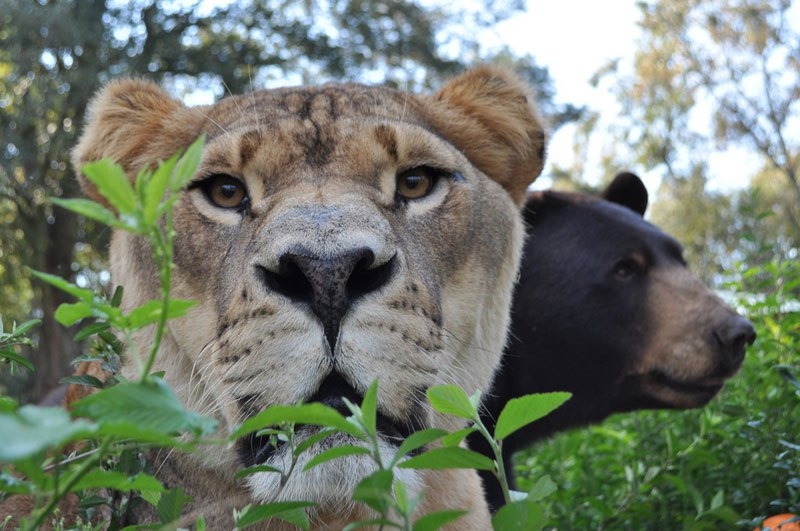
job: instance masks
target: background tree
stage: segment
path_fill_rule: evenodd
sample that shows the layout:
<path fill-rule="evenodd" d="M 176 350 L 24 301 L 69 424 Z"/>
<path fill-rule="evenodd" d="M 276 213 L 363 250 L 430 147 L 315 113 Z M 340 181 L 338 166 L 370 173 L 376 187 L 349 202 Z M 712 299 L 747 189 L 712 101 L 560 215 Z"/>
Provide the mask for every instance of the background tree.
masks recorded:
<path fill-rule="evenodd" d="M 800 243 L 800 137 L 796 133 L 800 120 L 800 37 L 792 0 L 655 0 L 639 3 L 641 35 L 628 74 L 621 59 L 613 62 L 596 74 L 595 83 L 606 83 L 617 96 L 622 112 L 608 135 L 612 147 L 604 161 L 609 177 L 620 167 L 631 167 L 643 173 L 658 172 L 663 182 L 653 213 L 653 220 L 688 244 L 689 259 L 706 279 L 716 279 L 738 258 L 755 265 L 775 255 L 794 256 Z M 708 191 L 706 184 L 709 180 L 709 155 L 730 148 L 748 150 L 763 167 L 743 194 Z M 768 250 L 751 244 L 754 239 L 775 244 Z M 729 204 L 735 211 L 732 217 L 719 210 Z M 586 128 L 596 135 L 593 122 L 585 122 Z M 736 220 L 747 217 L 746 227 Z M 769 219 L 759 216 L 768 211 Z"/>
<path fill-rule="evenodd" d="M 47 196 L 78 196 L 68 155 L 81 126 L 88 98 L 107 80 L 122 75 L 145 75 L 168 86 L 179 96 L 201 88 L 220 97 L 226 92 L 238 93 L 274 84 L 322 81 L 337 77 L 392 84 L 413 90 L 437 84 L 439 80 L 480 59 L 484 53 L 476 39 L 477 32 L 522 8 L 520 0 L 504 0 L 470 13 L 459 6 L 395 0 L 373 1 L 347 0 L 328 2 L 285 0 L 252 0 L 215 8 L 164 1 L 115 2 L 100 0 L 74 0 L 27 2 L 0 0 L 0 222 L 0 313 L 6 321 L 23 319 L 32 313 L 42 319 L 38 349 L 30 354 L 38 371 L 31 386 L 25 387 L 30 399 L 39 397 L 69 371 L 68 363 L 79 351 L 70 331 L 63 330 L 51 317 L 63 296 L 49 287 L 34 283 L 22 264 L 87 284 L 107 283 L 98 259 L 108 233 L 97 232 L 92 224 L 47 204 Z M 549 101 L 553 95 L 547 70 L 536 66 L 531 58 L 516 59 L 505 51 L 505 59 L 524 69 L 542 88 L 543 104 L 559 123 L 577 112 L 571 107 L 558 108 Z"/>

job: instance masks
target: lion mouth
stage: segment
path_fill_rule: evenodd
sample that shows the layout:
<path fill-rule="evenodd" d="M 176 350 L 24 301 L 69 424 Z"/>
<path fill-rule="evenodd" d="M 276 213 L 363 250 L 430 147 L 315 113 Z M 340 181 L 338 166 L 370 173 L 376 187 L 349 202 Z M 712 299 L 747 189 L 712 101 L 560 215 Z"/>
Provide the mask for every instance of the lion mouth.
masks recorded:
<path fill-rule="evenodd" d="M 364 396 L 346 382 L 342 376 L 336 373 L 331 373 L 322 383 L 317 391 L 304 402 L 309 403 L 318 402 L 326 405 L 336 410 L 343 415 L 350 416 L 351 412 L 347 405 L 345 399 L 352 404 L 360 404 Z M 238 441 L 240 459 L 247 466 L 262 464 L 270 460 L 285 443 L 280 441 L 276 442 L 267 435 L 258 435 L 254 433 Z M 406 438 L 414 432 L 424 428 L 420 416 L 414 414 L 408 422 L 399 422 L 390 418 L 378 411 L 376 417 L 376 429 L 380 438 L 385 441 L 397 446 Z M 295 427 L 296 433 L 306 433 L 317 428 L 305 425 L 299 425 Z"/>

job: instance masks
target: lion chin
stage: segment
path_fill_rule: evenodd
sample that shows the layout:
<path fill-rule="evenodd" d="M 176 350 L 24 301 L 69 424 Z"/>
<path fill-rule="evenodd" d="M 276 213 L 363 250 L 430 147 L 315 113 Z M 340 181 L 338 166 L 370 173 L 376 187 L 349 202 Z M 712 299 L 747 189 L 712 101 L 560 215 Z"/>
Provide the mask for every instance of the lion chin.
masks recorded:
<path fill-rule="evenodd" d="M 382 452 L 389 458 L 402 438 L 421 428 L 461 429 L 464 421 L 437 413 L 426 405 L 425 392 L 435 384 L 456 384 L 469 393 L 489 388 L 505 342 L 512 288 L 517 276 L 524 231 L 520 211 L 527 187 L 543 169 L 546 139 L 528 86 L 503 68 L 480 67 L 458 76 L 432 95 L 414 95 L 382 87 L 342 84 L 262 90 L 198 107 L 188 107 L 151 82 L 130 79 L 111 82 L 92 99 L 84 132 L 72 155 L 75 167 L 107 157 L 122 165 L 130 178 L 187 147 L 201 134 L 207 138 L 202 164 L 173 210 L 175 245 L 172 296 L 198 302 L 185 317 L 170 322 L 155 363 L 186 406 L 217 419 L 221 437 L 269 406 L 319 400 L 339 408 L 342 395 L 356 401 L 378 380 L 377 409 Z M 156 454 L 152 461 L 163 483 L 183 488 L 193 499 L 183 515 L 184 524 L 202 515 L 210 529 L 233 527 L 232 513 L 253 502 L 309 500 L 315 529 L 334 529 L 369 513 L 349 498 L 354 486 L 376 469 L 368 457 L 351 455 L 302 472 L 303 465 L 325 448 L 354 442 L 344 435 L 316 444 L 287 477 L 261 472 L 237 481 L 236 470 L 257 462 L 283 468 L 290 460 L 289 450 L 251 438 L 226 446 L 211 446 L 196 454 Z M 402 471 L 396 473 L 409 492 L 423 495 L 415 515 L 449 509 L 467 510 L 454 529 L 486 529 L 491 526 L 478 475 L 472 470 Z M 159 297 L 159 278 L 145 238 L 116 230 L 109 249 L 113 281 L 125 286 L 124 310 Z M 102 202 L 99 192 L 78 172 L 85 194 Z M 134 339 L 142 345 L 152 341 L 152 330 L 142 330 Z M 134 377 L 137 364 L 128 359 L 122 371 Z M 262 528 L 281 529 L 278 522 L 265 522 Z M 155 517 L 144 513 L 138 518 L 146 523 Z"/>

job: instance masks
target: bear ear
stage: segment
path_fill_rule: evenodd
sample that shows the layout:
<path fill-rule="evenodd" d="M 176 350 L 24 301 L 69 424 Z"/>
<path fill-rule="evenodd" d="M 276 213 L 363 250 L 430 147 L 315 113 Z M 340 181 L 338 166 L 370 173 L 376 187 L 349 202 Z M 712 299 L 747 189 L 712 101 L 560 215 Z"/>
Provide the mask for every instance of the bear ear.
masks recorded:
<path fill-rule="evenodd" d="M 180 150 L 190 145 L 198 136 L 203 122 L 203 114 L 196 109 L 188 108 L 151 82 L 133 79 L 126 79 L 111 82 L 97 93 L 89 104 L 85 128 L 76 147 L 72 150 L 72 161 L 84 192 L 87 196 L 104 203 L 93 185 L 81 174 L 80 169 L 84 164 L 108 158 L 121 165 L 131 179 L 141 170 L 168 158 Z"/>
<path fill-rule="evenodd" d="M 648 193 L 646 188 L 640 178 L 635 174 L 628 172 L 623 172 L 618 174 L 608 186 L 601 194 L 601 197 L 608 201 L 624 206 L 643 216 L 647 208 L 648 202 Z"/>
<path fill-rule="evenodd" d="M 515 75 L 504 69 L 486 66 L 466 72 L 447 83 L 433 98 L 429 117 L 435 128 L 464 153 L 469 160 L 484 173 L 504 187 L 518 205 L 523 206 L 527 186 L 542 172 L 545 156 L 545 138 L 544 127 L 536 109 L 532 90 Z"/>

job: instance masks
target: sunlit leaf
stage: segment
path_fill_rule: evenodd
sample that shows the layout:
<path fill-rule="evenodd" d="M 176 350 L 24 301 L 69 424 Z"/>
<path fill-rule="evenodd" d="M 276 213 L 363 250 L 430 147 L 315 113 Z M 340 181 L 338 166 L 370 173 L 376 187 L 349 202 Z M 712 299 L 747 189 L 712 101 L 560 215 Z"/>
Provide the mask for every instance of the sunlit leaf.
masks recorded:
<path fill-rule="evenodd" d="M 152 300 L 134 309 L 126 316 L 128 325 L 132 330 L 136 330 L 150 324 L 158 322 L 161 318 L 163 306 L 163 301 L 157 300 Z M 196 301 L 172 299 L 168 301 L 167 319 L 177 318 L 186 315 L 189 309 L 196 305 Z"/>
<path fill-rule="evenodd" d="M 427 391 L 428 400 L 433 408 L 438 412 L 451 415 L 462 418 L 469 419 L 477 418 L 477 411 L 464 390 L 457 386 L 453 385 L 439 385 L 430 387 Z"/>
<path fill-rule="evenodd" d="M 94 201 L 85 199 L 66 199 L 52 198 L 54 204 L 78 214 L 84 217 L 96 220 L 105 225 L 112 227 L 121 225 L 118 220 L 115 214 L 98 203 Z"/>
<path fill-rule="evenodd" d="M 496 530 L 517 530 L 536 531 L 542 529 L 547 522 L 547 519 L 541 507 L 537 504 L 529 500 L 523 500 L 508 503 L 499 509 L 492 518 L 492 527 Z"/>
<path fill-rule="evenodd" d="M 32 270 L 31 274 L 37 278 L 75 297 L 80 300 L 87 302 L 92 302 L 95 298 L 95 294 L 91 289 L 82 288 L 63 279 L 55 275 Z"/>
<path fill-rule="evenodd" d="M 435 531 L 455 521 L 467 513 L 469 511 L 459 510 L 446 510 L 426 514 L 414 522 L 412 529 L 415 531 Z"/>
<path fill-rule="evenodd" d="M 242 529 L 254 524 L 270 518 L 278 518 L 293 524 L 305 530 L 311 527 L 304 509 L 315 505 L 310 502 L 299 502 L 291 501 L 289 502 L 279 502 L 260 505 L 249 505 L 242 509 L 236 522 L 237 528 Z"/>
<path fill-rule="evenodd" d="M 397 466 L 402 468 L 425 469 L 448 469 L 452 468 L 463 469 L 471 468 L 481 470 L 494 470 L 494 464 L 493 460 L 483 455 L 468 449 L 459 447 L 445 447 L 430 450 L 417 456 L 412 457 L 402 462 Z"/>
<path fill-rule="evenodd" d="M 70 442 L 82 439 L 94 433 L 97 429 L 97 425 L 85 419 L 71 419 L 69 413 L 60 407 L 42 407 L 29 405 L 21 407 L 15 412 L 8 412 L 0 413 L 0 433 L 2 433 L 2 444 L 0 444 L 0 462 L 15 462 L 32 456 L 49 449 L 58 448 Z"/>
<path fill-rule="evenodd" d="M 368 433 L 374 437 L 376 436 L 377 404 L 378 381 L 374 380 L 366 392 L 364 396 L 360 407 L 365 429 Z"/>
<path fill-rule="evenodd" d="M 436 428 L 427 428 L 413 433 L 403 440 L 396 452 L 390 466 L 394 466 L 397 462 L 408 454 L 442 437 L 448 433 L 444 430 Z"/>
<path fill-rule="evenodd" d="M 231 434 L 231 438 L 239 438 L 264 428 L 272 426 L 277 426 L 287 422 L 337 428 L 341 431 L 355 435 L 360 435 L 359 430 L 346 420 L 344 416 L 334 409 L 320 403 L 312 403 L 296 405 L 280 405 L 272 406 L 245 421 Z"/>
<path fill-rule="evenodd" d="M 90 418 L 102 424 L 103 428 L 114 429 L 117 425 L 121 428 L 135 426 L 144 432 L 152 432 L 166 435 L 184 432 L 190 432 L 196 435 L 209 434 L 216 428 L 216 421 L 184 408 L 167 384 L 159 378 L 149 378 L 141 382 L 124 382 L 108 388 L 86 397 L 74 403 L 73 408 L 76 415 Z"/>
<path fill-rule="evenodd" d="M 379 513 L 385 513 L 390 505 L 392 500 L 392 486 L 394 479 L 393 473 L 389 470 L 379 470 L 365 478 L 357 485 L 352 494 L 352 499 L 356 501 L 360 501 Z"/>
<path fill-rule="evenodd" d="M 90 304 L 84 301 L 80 301 L 75 303 L 62 303 L 57 309 L 54 316 L 57 321 L 64 326 L 68 327 L 76 323 L 81 320 L 95 315 L 94 307 Z"/>
<path fill-rule="evenodd" d="M 122 167 L 107 158 L 81 166 L 81 171 L 96 187 L 98 192 L 121 214 L 130 214 L 136 211 L 136 198 L 134 190 L 128 177 Z"/>
<path fill-rule="evenodd" d="M 548 496 L 557 490 L 557 486 L 548 474 L 539 478 L 533 486 L 529 490 L 527 494 L 528 501 L 536 502 Z"/>
<path fill-rule="evenodd" d="M 307 471 L 319 465 L 332 460 L 344 457 L 356 455 L 369 455 L 370 451 L 368 448 L 359 446 L 349 445 L 339 445 L 324 451 L 314 456 L 306 465 L 303 470 Z"/>
<path fill-rule="evenodd" d="M 86 489 L 99 488 L 108 488 L 121 491 L 136 490 L 163 491 L 164 487 L 159 480 L 152 476 L 144 473 L 130 475 L 117 471 L 98 468 L 90 470 L 87 474 L 82 476 L 78 482 L 72 489 L 73 492 Z"/>
<path fill-rule="evenodd" d="M 527 395 L 510 400 L 502 410 L 498 418 L 493 437 L 501 441 L 519 429 L 545 416 L 560 406 L 571 397 L 571 393 L 561 392 L 553 392 Z"/>

